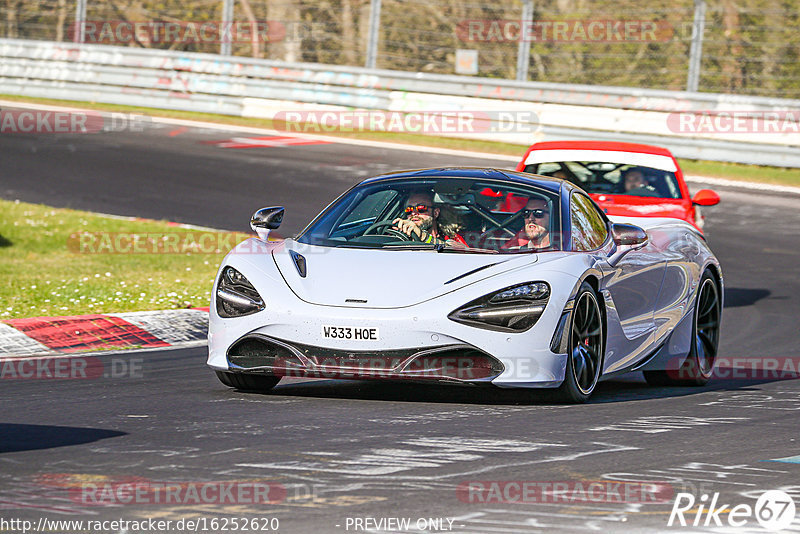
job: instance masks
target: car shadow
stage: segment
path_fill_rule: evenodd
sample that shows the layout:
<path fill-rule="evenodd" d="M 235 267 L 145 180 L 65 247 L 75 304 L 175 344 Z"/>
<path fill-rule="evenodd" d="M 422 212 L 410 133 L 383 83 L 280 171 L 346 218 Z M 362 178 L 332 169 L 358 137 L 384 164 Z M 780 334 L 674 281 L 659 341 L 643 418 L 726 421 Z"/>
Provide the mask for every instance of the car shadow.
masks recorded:
<path fill-rule="evenodd" d="M 105 429 L 46 425 L 0 423 L 0 453 L 16 452 L 45 449 L 91 443 L 105 439 L 126 435 L 125 432 Z"/>
<path fill-rule="evenodd" d="M 766 289 L 734 288 L 730 288 L 726 287 L 724 290 L 724 308 L 741 307 L 751 305 L 758 301 L 768 297 L 771 295 L 771 291 Z"/>
<path fill-rule="evenodd" d="M 554 405 L 563 404 L 552 389 L 507 389 L 490 386 L 470 386 L 447 384 L 426 384 L 410 382 L 367 380 L 299 379 L 285 380 L 270 391 L 261 393 L 241 392 L 256 395 L 403 402 L 449 404 L 498 405 Z M 596 404 L 639 401 L 663 398 L 674 398 L 716 391 L 747 391 L 756 386 L 779 380 L 775 378 L 768 379 L 714 378 L 706 385 L 699 387 L 675 386 L 651 386 L 647 384 L 641 374 L 637 372 L 604 381 L 599 384 L 588 404 Z M 721 369 L 720 376 L 733 376 L 729 370 Z"/>
<path fill-rule="evenodd" d="M 734 391 L 738 392 L 757 391 L 757 386 L 783 380 L 778 378 L 725 378 L 713 377 L 705 386 L 652 386 L 646 383 L 643 377 L 634 375 L 629 378 L 625 376 L 601 382 L 598 386 L 590 402 L 595 403 L 604 403 L 625 402 L 663 398 L 674 398 L 716 391 Z M 735 376 L 743 369 L 716 368 L 715 372 L 720 376 Z M 800 377 L 795 376 L 790 379 L 796 379 Z"/>

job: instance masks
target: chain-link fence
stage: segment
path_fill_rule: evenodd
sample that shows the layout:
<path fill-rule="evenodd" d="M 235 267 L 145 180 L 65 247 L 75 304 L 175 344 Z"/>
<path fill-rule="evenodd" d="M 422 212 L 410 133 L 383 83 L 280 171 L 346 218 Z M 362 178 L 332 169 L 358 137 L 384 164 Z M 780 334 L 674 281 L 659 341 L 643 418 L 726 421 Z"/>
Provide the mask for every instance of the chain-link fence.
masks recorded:
<path fill-rule="evenodd" d="M 387 69 L 591 85 L 605 85 L 800 98 L 800 4 L 779 0 L 657 0 L 644 4 L 636 0 L 497 0 L 491 3 L 463 0 L 0 0 L 0 37 L 68 41 L 217 53 L 299 62 L 378 67 Z"/>

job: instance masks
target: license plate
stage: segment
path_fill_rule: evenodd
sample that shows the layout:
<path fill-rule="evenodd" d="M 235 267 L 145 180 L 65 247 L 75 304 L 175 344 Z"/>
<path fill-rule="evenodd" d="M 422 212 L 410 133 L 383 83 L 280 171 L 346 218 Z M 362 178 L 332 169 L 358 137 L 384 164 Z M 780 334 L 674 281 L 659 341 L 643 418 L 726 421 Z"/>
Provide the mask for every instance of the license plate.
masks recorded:
<path fill-rule="evenodd" d="M 375 341 L 379 340 L 379 333 L 378 328 L 374 327 L 337 326 L 322 326 L 322 337 L 328 339 L 339 339 L 359 341 Z"/>

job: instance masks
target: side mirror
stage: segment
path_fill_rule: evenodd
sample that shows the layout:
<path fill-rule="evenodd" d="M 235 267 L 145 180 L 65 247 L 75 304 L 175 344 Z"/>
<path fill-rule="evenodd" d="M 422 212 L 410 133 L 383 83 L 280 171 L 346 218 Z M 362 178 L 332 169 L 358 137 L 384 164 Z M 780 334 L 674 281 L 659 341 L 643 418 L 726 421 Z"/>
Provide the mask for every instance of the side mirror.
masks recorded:
<path fill-rule="evenodd" d="M 629 252 L 643 248 L 648 243 L 649 238 L 645 230 L 640 227 L 630 224 L 614 223 L 611 227 L 611 232 L 613 240 L 616 246 L 609 257 L 608 262 L 612 266 L 619 262 Z"/>
<path fill-rule="evenodd" d="M 702 189 L 697 192 L 692 200 L 693 204 L 701 206 L 714 206 L 720 202 L 720 198 L 718 194 L 711 190 L 706 189 Z"/>
<path fill-rule="evenodd" d="M 277 229 L 281 224 L 285 210 L 282 206 L 261 208 L 255 212 L 251 218 L 250 225 L 252 230 L 256 232 L 260 239 L 267 240 L 269 235 L 270 230 Z"/>

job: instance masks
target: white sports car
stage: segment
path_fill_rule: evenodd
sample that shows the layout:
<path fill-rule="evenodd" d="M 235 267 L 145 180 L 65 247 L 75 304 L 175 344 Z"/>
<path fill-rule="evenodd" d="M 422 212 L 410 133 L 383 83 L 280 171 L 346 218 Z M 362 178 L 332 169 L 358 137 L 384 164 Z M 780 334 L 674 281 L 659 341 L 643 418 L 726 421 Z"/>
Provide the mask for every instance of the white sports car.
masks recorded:
<path fill-rule="evenodd" d="M 255 213 L 250 223 L 259 236 L 240 243 L 223 261 L 214 285 L 210 310 L 208 364 L 225 385 L 245 390 L 268 390 L 284 376 L 432 381 L 512 387 L 555 388 L 563 400 L 586 402 L 601 378 L 641 369 L 651 384 L 705 384 L 711 375 L 717 351 L 722 308 L 723 280 L 720 265 L 697 228 L 677 219 L 607 217 L 583 190 L 563 180 L 505 170 L 465 168 L 444 168 L 393 173 L 365 180 L 336 199 L 295 238 L 269 242 L 267 233 L 280 225 L 284 208 L 265 208 Z"/>

